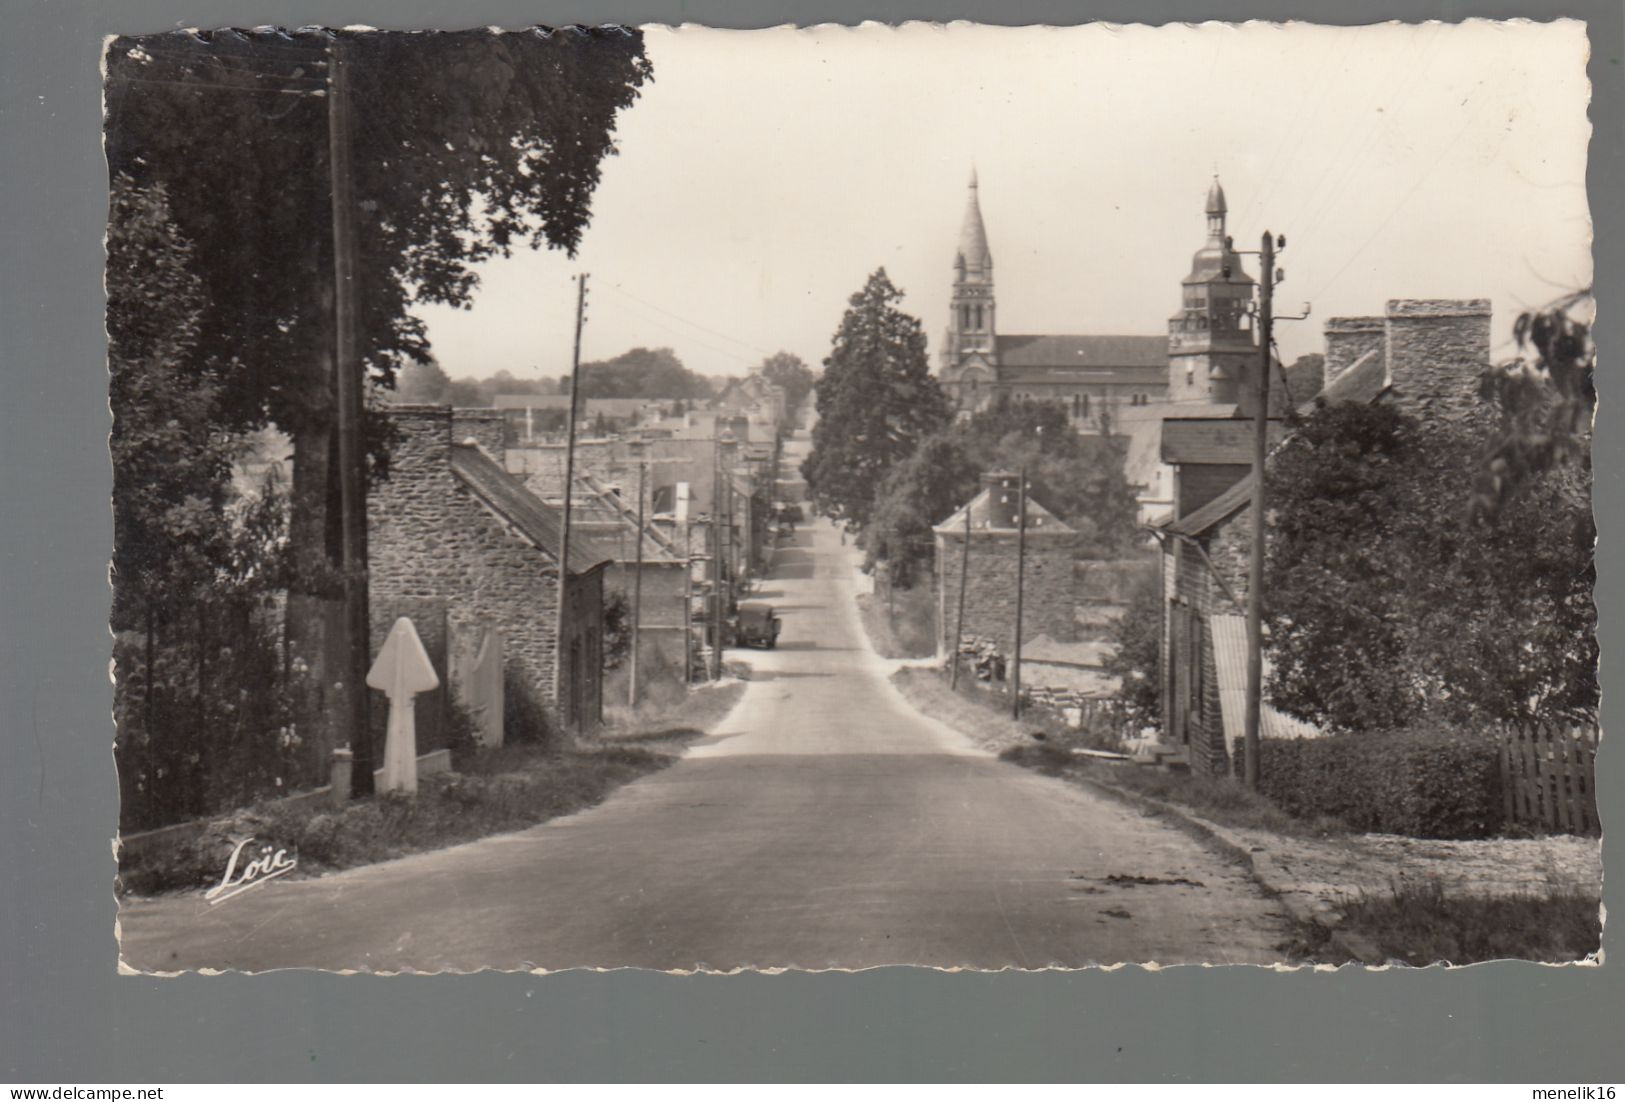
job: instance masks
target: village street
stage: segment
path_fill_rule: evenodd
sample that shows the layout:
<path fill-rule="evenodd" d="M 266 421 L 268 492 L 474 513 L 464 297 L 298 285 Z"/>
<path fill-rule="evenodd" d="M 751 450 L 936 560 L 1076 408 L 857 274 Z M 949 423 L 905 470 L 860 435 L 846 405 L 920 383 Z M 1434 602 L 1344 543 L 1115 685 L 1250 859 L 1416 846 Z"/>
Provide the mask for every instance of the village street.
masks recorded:
<path fill-rule="evenodd" d="M 622 788 L 600 806 L 526 831 L 324 877 L 275 881 L 212 908 L 197 893 L 129 903 L 121 913 L 124 961 L 141 970 L 314 968 L 396 971 L 636 966 L 670 970 L 764 967 L 851 968 L 905 964 L 1001 969 L 1125 962 L 1273 962 L 1286 932 L 1280 909 L 1242 873 L 1179 831 L 1077 787 L 997 761 L 956 733 L 915 713 L 887 681 L 888 666 L 870 651 L 855 613 L 853 554 L 830 524 L 818 520 L 782 548 L 761 595 L 779 607 L 785 628 L 777 651 L 750 651 L 751 681 L 736 710 L 674 766 Z"/>

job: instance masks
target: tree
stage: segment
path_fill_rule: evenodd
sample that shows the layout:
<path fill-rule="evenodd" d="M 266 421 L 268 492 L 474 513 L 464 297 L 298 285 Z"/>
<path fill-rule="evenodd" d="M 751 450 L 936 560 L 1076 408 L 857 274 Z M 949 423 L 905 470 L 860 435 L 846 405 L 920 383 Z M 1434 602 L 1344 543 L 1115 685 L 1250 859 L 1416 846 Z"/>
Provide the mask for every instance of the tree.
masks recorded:
<path fill-rule="evenodd" d="M 782 350 L 764 360 L 755 370 L 770 382 L 784 387 L 786 416 L 793 419 L 801 409 L 816 383 L 817 376 L 797 355 Z"/>
<path fill-rule="evenodd" d="M 1112 627 L 1110 638 L 1113 648 L 1105 657 L 1105 670 L 1120 680 L 1119 697 L 1139 726 L 1158 726 L 1161 722 L 1161 698 L 1158 681 L 1161 658 L 1161 637 L 1165 599 L 1160 572 L 1147 570 L 1136 578 L 1126 609 Z"/>
<path fill-rule="evenodd" d="M 1513 325 L 1519 355 L 1486 371 L 1482 394 L 1500 410 L 1501 423 L 1489 443 L 1474 486 L 1473 507 L 1478 516 L 1493 517 L 1527 484 L 1554 469 L 1571 466 L 1588 475 L 1590 466 L 1590 437 L 1596 401 L 1595 383 L 1596 349 L 1588 319 L 1594 306 L 1591 289 L 1586 287 L 1539 310 L 1523 313 Z"/>
<path fill-rule="evenodd" d="M 206 289 L 187 358 L 220 386 L 216 417 L 232 431 L 276 423 L 294 442 L 292 541 L 295 563 L 287 617 L 290 646 L 317 668 L 312 684 L 330 686 L 331 631 L 339 622 L 336 438 L 334 434 L 331 199 L 328 157 L 327 54 L 335 34 L 346 39 L 354 110 L 354 192 L 357 198 L 359 349 L 373 386 L 390 389 L 401 364 L 429 354 L 424 325 L 410 310 L 417 302 L 467 304 L 478 281 L 473 266 L 522 242 L 574 251 L 588 222 L 602 159 L 614 153 L 615 115 L 632 103 L 651 72 L 638 31 L 607 29 L 492 33 L 486 30 L 430 33 L 228 31 L 123 37 L 110 41 L 105 58 L 105 149 L 112 175 L 165 190 L 179 234 L 192 244 L 191 265 Z M 385 419 L 369 417 L 370 452 L 379 466 L 387 454 Z M 326 700 L 310 700 L 304 708 L 309 727 L 334 723 Z"/>
<path fill-rule="evenodd" d="M 453 385 L 452 380 L 432 357 L 424 362 L 408 362 L 402 366 L 397 376 L 394 401 L 403 404 L 446 404 Z"/>
<path fill-rule="evenodd" d="M 1346 404 L 1316 411 L 1274 457 L 1269 473 L 1274 529 L 1267 561 L 1266 611 L 1272 662 L 1271 698 L 1288 712 L 1336 727 L 1360 730 L 1394 729 L 1432 715 L 1449 722 L 1510 722 L 1594 715 L 1597 699 L 1593 543 L 1587 480 L 1570 468 L 1554 468 L 1528 478 L 1494 518 L 1471 512 L 1460 497 L 1497 429 L 1473 422 L 1422 424 L 1393 407 Z"/>
<path fill-rule="evenodd" d="M 945 424 L 950 416 L 949 403 L 928 368 L 925 337 L 918 320 L 897 308 L 903 293 L 893 286 L 883 268 L 873 272 L 862 289 L 851 297 L 815 391 L 819 419 L 813 431 L 812 448 L 801 469 L 817 508 L 861 531 L 871 519 L 878 487 L 889 470 L 909 456 L 921 440 Z"/>
<path fill-rule="evenodd" d="M 927 438 L 910 458 L 887 475 L 878 494 L 874 522 L 864 538 L 869 567 L 884 560 L 892 582 L 904 588 L 912 585 L 933 553 L 931 530 L 975 494 L 981 475 L 996 470 L 1027 470 L 1030 495 L 1077 531 L 1074 552 L 1081 557 L 1105 557 L 1129 551 L 1135 541 L 1138 500 L 1124 473 L 1123 439 L 1081 435 L 1072 430 L 1064 408 L 1056 403 L 1000 396 L 990 407 Z"/>
<path fill-rule="evenodd" d="M 1296 407 L 1314 398 L 1325 386 L 1325 356 L 1320 353 L 1311 353 L 1299 357 L 1290 365 L 1284 368 L 1282 374 L 1291 403 Z"/>
<path fill-rule="evenodd" d="M 624 397 L 670 399 L 701 399 L 711 397 L 711 386 L 706 380 L 688 370 L 670 348 L 649 349 L 638 347 L 623 353 L 609 360 L 584 363 L 581 370 L 581 392 L 584 397 Z M 567 379 L 560 392 L 568 393 Z"/>

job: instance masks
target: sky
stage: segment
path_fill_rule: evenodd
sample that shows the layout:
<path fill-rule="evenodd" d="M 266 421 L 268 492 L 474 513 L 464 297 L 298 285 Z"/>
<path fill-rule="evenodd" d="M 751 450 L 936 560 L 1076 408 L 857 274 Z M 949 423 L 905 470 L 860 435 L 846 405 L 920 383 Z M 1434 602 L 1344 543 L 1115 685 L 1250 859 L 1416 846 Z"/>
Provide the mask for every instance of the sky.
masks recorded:
<path fill-rule="evenodd" d="M 1388 298 L 1490 297 L 1498 352 L 1519 312 L 1591 281 L 1590 225 L 1584 185 L 1589 128 L 1584 24 L 1476 21 L 1350 28 L 1286 24 L 994 28 L 965 24 L 725 32 L 693 27 L 644 29 L 655 80 L 617 121 L 618 156 L 607 159 L 579 256 L 527 250 L 483 266 L 470 310 L 421 307 L 437 357 L 450 375 L 558 376 L 569 371 L 577 272 L 590 273 L 583 359 L 605 359 L 635 346 L 668 347 L 699 374 L 741 374 L 781 348 L 820 365 L 850 297 L 879 266 L 906 295 L 901 306 L 924 322 L 933 364 L 946 322 L 956 240 L 974 167 L 994 262 L 1001 333 L 1161 334 L 1180 301 L 1180 281 L 1205 237 L 1204 199 L 1215 172 L 1223 182 L 1237 248 L 1255 248 L 1264 230 L 1287 236 L 1276 310 L 1312 316 L 1277 327 L 1286 360 L 1321 349 L 1326 317 L 1381 313 Z"/>

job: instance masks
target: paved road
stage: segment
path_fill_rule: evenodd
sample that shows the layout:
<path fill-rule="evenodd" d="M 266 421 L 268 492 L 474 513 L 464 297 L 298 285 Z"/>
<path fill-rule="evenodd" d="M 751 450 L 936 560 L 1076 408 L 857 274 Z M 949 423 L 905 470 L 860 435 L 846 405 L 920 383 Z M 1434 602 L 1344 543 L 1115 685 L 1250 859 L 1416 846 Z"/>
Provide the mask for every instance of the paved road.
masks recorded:
<path fill-rule="evenodd" d="M 597 966 L 728 970 L 748 967 L 853 968 L 906 963 L 996 969 L 1125 962 L 1273 962 L 1284 934 L 1279 910 L 1247 878 L 1178 831 L 1074 787 L 992 759 L 952 731 L 915 713 L 886 680 L 886 666 L 869 651 L 853 608 L 851 560 L 832 527 L 815 523 L 783 551 L 766 595 L 783 609 L 784 631 L 778 651 L 753 653 L 755 673 L 736 711 L 676 765 L 625 787 L 594 809 L 511 835 L 320 878 L 276 881 L 212 909 L 193 896 L 136 902 L 122 913 L 125 963 L 138 969 L 312 967 L 377 971 Z"/>

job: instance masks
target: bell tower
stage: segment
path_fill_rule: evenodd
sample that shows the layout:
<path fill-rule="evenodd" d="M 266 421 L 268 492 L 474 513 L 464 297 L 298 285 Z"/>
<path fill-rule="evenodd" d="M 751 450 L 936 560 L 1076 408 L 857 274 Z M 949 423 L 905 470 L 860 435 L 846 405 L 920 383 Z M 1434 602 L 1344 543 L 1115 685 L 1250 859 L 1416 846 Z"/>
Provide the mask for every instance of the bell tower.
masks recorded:
<path fill-rule="evenodd" d="M 1169 401 L 1227 404 L 1247 401 L 1242 384 L 1255 372 L 1259 354 L 1249 310 L 1255 281 L 1245 272 L 1226 232 L 1227 205 L 1223 188 L 1215 176 L 1206 201 L 1207 242 L 1193 257 L 1192 269 L 1183 282 L 1182 308 L 1169 319 Z"/>
<path fill-rule="evenodd" d="M 980 353 L 991 366 L 996 353 L 995 306 L 993 264 L 980 208 L 977 177 L 973 169 L 969 185 L 969 195 L 960 233 L 954 265 L 955 270 L 948 332 L 943 347 L 941 367 L 946 369 L 960 365 L 970 353 Z"/>

